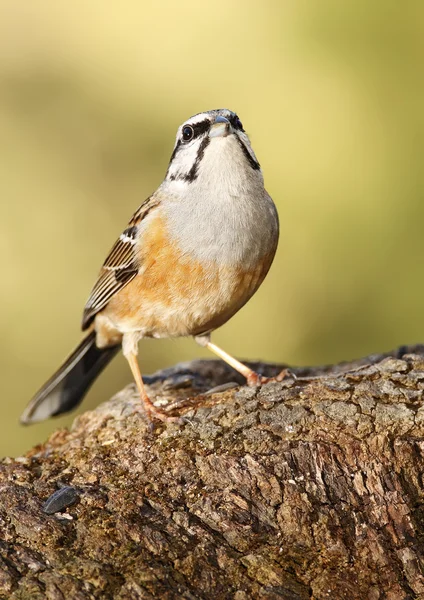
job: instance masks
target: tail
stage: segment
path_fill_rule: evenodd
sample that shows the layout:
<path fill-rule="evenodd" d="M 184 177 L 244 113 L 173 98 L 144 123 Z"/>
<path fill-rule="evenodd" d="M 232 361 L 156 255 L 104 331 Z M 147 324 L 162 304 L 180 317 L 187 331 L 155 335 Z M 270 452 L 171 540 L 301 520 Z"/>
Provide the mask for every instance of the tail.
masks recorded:
<path fill-rule="evenodd" d="M 79 345 L 58 370 L 45 384 L 32 399 L 26 408 L 20 419 L 21 423 L 28 424 L 40 421 L 70 411 L 78 406 L 96 378 L 120 349 L 120 345 L 99 349 L 95 343 L 96 332 L 91 332 Z"/>

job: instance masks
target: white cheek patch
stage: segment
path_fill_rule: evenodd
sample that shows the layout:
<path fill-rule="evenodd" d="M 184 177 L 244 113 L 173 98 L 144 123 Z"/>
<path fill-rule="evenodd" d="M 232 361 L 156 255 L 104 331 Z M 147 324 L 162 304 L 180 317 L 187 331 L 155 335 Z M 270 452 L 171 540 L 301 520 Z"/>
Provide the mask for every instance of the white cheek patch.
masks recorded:
<path fill-rule="evenodd" d="M 202 138 L 201 136 L 186 144 L 181 143 L 172 159 L 167 172 L 167 179 L 175 180 L 176 179 L 183 179 L 189 174 L 196 162 Z"/>

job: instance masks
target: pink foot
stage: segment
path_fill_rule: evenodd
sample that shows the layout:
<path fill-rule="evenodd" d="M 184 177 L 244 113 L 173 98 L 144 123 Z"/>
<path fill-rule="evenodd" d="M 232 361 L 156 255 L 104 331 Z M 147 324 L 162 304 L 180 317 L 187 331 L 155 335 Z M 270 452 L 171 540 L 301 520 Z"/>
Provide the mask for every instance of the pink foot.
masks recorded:
<path fill-rule="evenodd" d="M 283 369 L 279 374 L 274 377 L 266 377 L 259 374 L 253 371 L 248 376 L 246 379 L 248 387 L 254 387 L 262 385 L 269 382 L 275 381 L 280 382 L 284 380 L 288 376 L 292 375 L 288 369 Z"/>
<path fill-rule="evenodd" d="M 158 408 L 148 399 L 143 399 L 141 404 L 137 405 L 137 410 L 145 415 L 151 424 L 155 419 L 164 422 L 177 422 L 181 423 L 181 419 L 179 417 L 175 417 L 171 416 L 164 411 Z"/>

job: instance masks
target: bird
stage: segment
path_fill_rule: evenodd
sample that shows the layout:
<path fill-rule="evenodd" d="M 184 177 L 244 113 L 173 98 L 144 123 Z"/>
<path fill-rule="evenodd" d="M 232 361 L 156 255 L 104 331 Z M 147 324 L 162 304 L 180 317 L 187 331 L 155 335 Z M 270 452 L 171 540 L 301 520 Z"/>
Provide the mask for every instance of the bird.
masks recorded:
<path fill-rule="evenodd" d="M 179 127 L 165 178 L 156 191 L 142 203 L 116 241 L 106 258 L 83 311 L 82 330 L 87 333 L 79 345 L 30 401 L 21 417 L 24 425 L 68 412 L 77 407 L 96 378 L 121 349 L 130 366 L 140 398 L 140 409 L 149 421 L 173 419 L 164 410 L 154 405 L 147 393 L 138 364 L 138 343 L 143 338 L 172 338 L 192 336 L 197 343 L 208 349 L 245 377 L 249 385 L 259 385 L 267 380 L 213 343 L 210 334 L 230 319 L 256 292 L 269 270 L 277 249 L 279 234 L 279 221 L 275 204 L 265 189 L 262 170 L 238 114 L 227 109 L 216 109 L 193 115 Z"/>

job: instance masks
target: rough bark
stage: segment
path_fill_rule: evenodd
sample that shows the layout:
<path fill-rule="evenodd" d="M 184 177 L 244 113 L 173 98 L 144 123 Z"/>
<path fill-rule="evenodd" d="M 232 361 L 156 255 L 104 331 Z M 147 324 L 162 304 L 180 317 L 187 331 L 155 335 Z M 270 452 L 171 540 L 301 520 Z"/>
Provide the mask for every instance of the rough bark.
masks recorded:
<path fill-rule="evenodd" d="M 390 600 L 424 598 L 423 555 L 424 544 L 423 505 L 424 447 L 424 347 L 420 346 L 329 368 L 293 369 L 297 376 L 257 388 L 237 387 L 206 395 L 209 388 L 235 379 L 234 373 L 217 361 L 198 361 L 165 371 L 150 379 L 151 395 L 175 401 L 174 414 L 184 414 L 185 423 L 158 424 L 152 431 L 135 408 L 137 401 L 133 386 L 129 386 L 111 400 L 76 419 L 71 431 L 59 430 L 48 441 L 16 460 L 6 459 L 0 464 L 0 597 L 14 599 L 190 599 L 343 599 Z M 42 510 L 42 503 L 63 484 L 77 487 L 78 501 L 61 512 L 47 516 Z M 263 372 L 273 375 L 278 369 L 274 366 L 259 365 Z"/>

